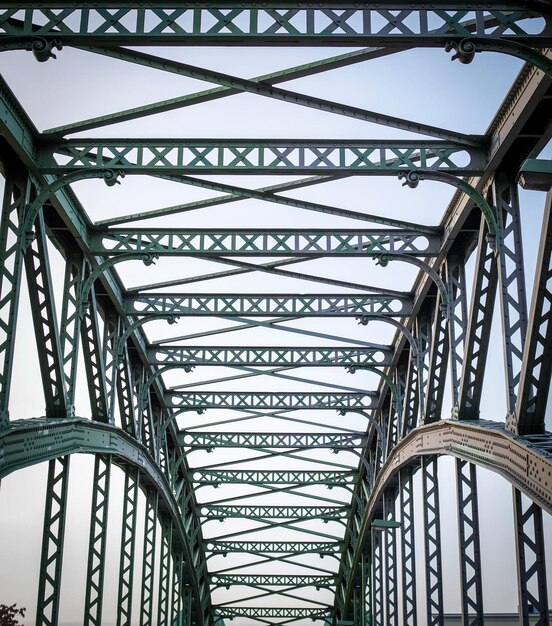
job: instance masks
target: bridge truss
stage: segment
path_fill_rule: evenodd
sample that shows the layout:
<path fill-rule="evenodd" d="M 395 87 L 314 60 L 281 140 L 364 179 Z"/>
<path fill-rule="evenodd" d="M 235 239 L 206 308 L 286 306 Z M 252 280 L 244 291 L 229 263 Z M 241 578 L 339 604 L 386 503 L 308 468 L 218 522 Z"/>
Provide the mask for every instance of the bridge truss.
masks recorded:
<path fill-rule="evenodd" d="M 0 239 L 0 478 L 39 463 L 48 463 L 36 626 L 55 626 L 60 618 L 68 489 L 72 455 L 94 455 L 83 611 L 85 626 L 102 624 L 107 559 L 118 560 L 116 624 L 211 626 L 226 620 L 270 625 L 312 621 L 358 625 L 443 624 L 445 612 L 439 458 L 454 458 L 461 620 L 465 626 L 483 625 L 485 612 L 478 505 L 478 466 L 490 470 L 512 485 L 520 624 L 549 624 L 543 517 L 552 513 L 552 437 L 544 430 L 552 363 L 552 280 L 551 161 L 541 157 L 552 128 L 552 10 L 547 2 L 257 2 L 58 2 L 0 3 L 0 60 L 32 55 L 48 72 L 68 54 L 93 56 L 105 64 L 108 89 L 110 62 L 205 83 L 209 87 L 107 113 L 100 106 L 95 114 L 39 131 L 6 80 L 0 79 L 0 158 L 4 183 Z M 483 134 L 470 134 L 343 103 L 281 85 L 425 48 L 436 48 L 467 64 L 491 51 L 524 63 Z M 324 138 L 323 125 L 312 138 L 289 138 L 271 123 L 265 136 L 251 138 L 206 136 L 175 138 L 176 131 L 152 134 L 156 117 L 245 95 L 258 101 L 287 103 L 289 116 L 299 108 L 357 121 L 355 138 Z M 434 223 L 418 223 L 390 213 L 347 208 L 352 191 L 338 204 L 306 191 L 386 176 L 409 187 L 444 184 L 455 194 Z M 207 51 L 223 46 L 253 51 L 321 48 L 315 61 L 249 78 L 187 63 L 189 46 Z M 41 418 L 10 418 L 10 397 L 21 382 L 12 373 L 18 338 L 31 332 L 20 324 L 20 296 L 26 282 L 45 407 Z M 132 211 L 97 211 L 80 193 L 106 184 L 113 195 L 142 178 L 189 192 L 184 203 Z M 547 196 L 533 285 L 526 289 L 519 185 Z M 488 356 L 492 328 L 502 327 L 506 415 L 480 415 L 481 398 L 498 359 Z M 110 511 L 114 468 L 124 476 L 122 514 L 116 531 Z M 254 207 L 246 227 L 221 228 L 215 220 L 239 207 Z M 265 225 L 278 213 L 309 216 L 306 227 Z M 106 552 L 108 528 L 120 538 L 118 555 Z M 413 283 L 398 289 L 406 264 L 417 273 Z M 55 275 L 50 256 L 63 258 L 64 278 Z M 85 386 L 90 400 L 89 415 L 77 408 Z M 373 327 L 391 329 L 385 342 L 368 334 Z M 40 96 L 51 104 L 57 96 L 45 83 Z M 363 139 L 386 128 L 391 139 Z M 141 260 L 138 280 L 124 272 Z M 392 278 L 371 285 L 371 272 Z M 348 51 L 324 57 L 331 46 Z M 417 553 L 415 526 L 424 546 Z M 357 374 L 343 384 L 345 370 Z M 150 268 L 157 262 L 167 276 Z"/>

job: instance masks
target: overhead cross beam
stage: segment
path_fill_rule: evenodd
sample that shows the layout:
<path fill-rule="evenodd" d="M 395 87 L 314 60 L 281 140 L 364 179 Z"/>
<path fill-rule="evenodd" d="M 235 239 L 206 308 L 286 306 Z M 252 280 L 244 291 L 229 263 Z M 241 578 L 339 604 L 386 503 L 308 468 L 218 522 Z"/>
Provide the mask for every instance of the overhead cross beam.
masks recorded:
<path fill-rule="evenodd" d="M 270 410 L 325 409 L 337 410 L 358 408 L 366 411 L 377 407 L 378 395 L 372 392 L 360 393 L 328 393 L 310 392 L 296 393 L 274 392 L 197 392 L 170 393 L 166 395 L 165 400 L 169 408 L 184 410 L 203 410 L 211 408 L 222 409 L 256 409 Z"/>
<path fill-rule="evenodd" d="M 442 241 L 438 233 L 430 233 L 413 230 L 381 229 L 338 229 L 330 231 L 323 229 L 298 230 L 294 229 L 274 229 L 264 230 L 242 229 L 217 230 L 203 229 L 142 229 L 111 229 L 92 232 L 90 240 L 95 254 L 104 256 L 131 252 L 157 254 L 164 256 L 203 256 L 215 257 L 219 255 L 260 256 L 309 256 L 313 255 L 358 256 L 366 257 L 375 254 L 403 254 L 424 257 L 439 255 Z"/>
<path fill-rule="evenodd" d="M 277 586 L 296 587 L 311 586 L 325 588 L 335 585 L 335 577 L 330 575 L 321 575 L 317 576 L 307 575 L 278 575 L 230 574 L 213 574 L 211 577 L 211 583 L 218 586 L 246 585 L 261 586 Z"/>
<path fill-rule="evenodd" d="M 276 506 L 216 505 L 202 504 L 200 515 L 206 520 L 223 520 L 229 518 L 251 518 L 290 519 L 311 519 L 330 520 L 343 519 L 347 517 L 350 511 L 349 507 L 325 506 Z"/>
<path fill-rule="evenodd" d="M 185 447 L 208 449 L 215 447 L 250 448 L 331 448 L 359 448 L 366 445 L 367 436 L 362 433 L 355 434 L 349 433 L 254 433 L 232 432 L 187 432 L 185 430 L 178 433 L 178 442 Z"/>
<path fill-rule="evenodd" d="M 484 149 L 461 143 L 430 140 L 425 141 L 347 140 L 322 139 L 318 140 L 242 139 L 101 139 L 42 140 L 38 152 L 38 165 L 43 173 L 62 174 L 83 169 L 87 171 L 109 169 L 128 174 L 176 174 L 183 173 L 206 174 L 253 174 L 346 173 L 380 175 L 395 175 L 417 169 L 442 171 L 463 176 L 482 174 L 487 159 Z"/>
<path fill-rule="evenodd" d="M 315 367 L 328 366 L 343 367 L 368 365 L 377 366 L 386 366 L 392 364 L 393 352 L 391 346 L 374 345 L 364 348 L 301 347 L 255 346 L 216 347 L 212 346 L 157 346 L 148 350 L 148 361 L 153 365 L 172 365 L 176 367 L 186 365 L 198 366 L 200 365 L 232 367 L 236 365 L 267 367 L 281 366 L 286 367 Z"/>
<path fill-rule="evenodd" d="M 198 485 L 242 484 L 267 485 L 276 484 L 307 485 L 351 486 L 357 473 L 351 470 L 346 471 L 332 470 L 326 471 L 308 470 L 215 470 L 202 469 L 193 471 L 192 482 Z"/>
<path fill-rule="evenodd" d="M 310 295 L 284 294 L 256 294 L 238 295 L 230 293 L 226 294 L 197 294 L 151 293 L 147 295 L 127 297 L 124 302 L 126 315 L 140 315 L 169 314 L 181 316 L 223 316 L 227 317 L 244 316 L 264 317 L 268 316 L 337 317 L 350 317 L 367 314 L 377 314 L 385 316 L 400 317 L 410 314 L 412 307 L 412 299 L 395 295 L 363 295 L 353 294 L 337 295 L 315 294 Z"/>
<path fill-rule="evenodd" d="M 391 2 L 380 8 L 364 7 L 354 2 L 317 2 L 315 7 L 285 1 L 249 2 L 247 8 L 237 3 L 215 3 L 211 6 L 199 7 L 193 3 L 179 3 L 178 8 L 166 8 L 155 2 L 140 3 L 129 1 L 97 4 L 92 2 L 80 3 L 78 7 L 68 0 L 53 2 L 38 2 L 21 9 L 21 2 L 4 2 L 5 9 L 0 15 L 0 32 L 7 35 L 55 37 L 68 44 L 83 43 L 98 45 L 241 45 L 332 46 L 396 46 L 441 47 L 449 40 L 474 35 L 481 37 L 502 37 L 535 46 L 544 45 L 552 29 L 552 18 L 544 7 L 525 1 L 467 2 L 458 11 L 457 4 L 446 0 L 415 3 Z M 525 23 L 527 16 L 544 16 L 545 22 L 535 35 Z M 476 28 L 469 30 L 463 22 L 469 12 L 475 13 Z"/>
<path fill-rule="evenodd" d="M 258 618 L 298 618 L 322 619 L 329 615 L 330 608 L 318 608 L 272 607 L 247 607 L 215 606 L 214 609 L 221 618 L 233 619 L 235 617 L 244 617 L 253 619 Z"/>
<path fill-rule="evenodd" d="M 249 541 L 208 541 L 205 542 L 205 552 L 212 554 L 245 553 L 255 555 L 280 554 L 296 555 L 316 553 L 323 555 L 339 555 L 342 549 L 343 542 L 339 541 L 331 542 L 317 542 L 307 541 L 295 542 Z"/>

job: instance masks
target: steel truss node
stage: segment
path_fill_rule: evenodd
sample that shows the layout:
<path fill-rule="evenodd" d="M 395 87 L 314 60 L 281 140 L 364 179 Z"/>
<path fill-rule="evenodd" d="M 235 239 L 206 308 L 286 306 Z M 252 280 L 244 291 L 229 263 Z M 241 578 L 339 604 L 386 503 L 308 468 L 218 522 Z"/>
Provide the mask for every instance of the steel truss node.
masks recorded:
<path fill-rule="evenodd" d="M 546 517 L 552 513 L 552 437 L 545 426 L 552 365 L 552 171 L 547 146 L 552 135 L 552 9 L 542 0 L 490 2 L 197 2 L 0 2 L 0 64 L 8 70 L 0 80 L 0 170 L 3 187 L 0 223 L 0 479 L 47 461 L 35 626 L 52 626 L 65 621 L 66 560 L 78 558 L 67 549 L 72 484 L 91 496 L 89 509 L 80 513 L 86 552 L 82 572 L 83 625 L 100 626 L 107 618 L 106 589 L 112 587 L 117 626 L 221 626 L 230 620 L 271 626 L 312 621 L 331 626 L 389 626 L 444 623 L 448 581 L 443 563 L 456 550 L 462 626 L 485 624 L 486 547 L 479 526 L 483 467 L 511 485 L 519 624 L 548 624 Z M 511 56 L 525 63 L 491 118 L 483 135 L 358 107 L 362 84 L 378 62 L 403 72 L 402 60 L 416 59 L 424 47 L 427 57 L 460 60 L 473 91 L 482 90 L 480 64 L 489 52 L 501 53 L 506 77 Z M 168 73 L 177 81 L 203 81 L 202 89 L 122 109 L 109 86 L 124 66 L 150 86 Z M 82 115 L 82 76 L 64 73 L 62 93 L 52 93 L 51 70 L 66 72 L 76 58 L 95 61 L 107 77 L 100 110 Z M 51 106 L 57 126 L 40 131 L 20 103 L 21 77 L 37 61 L 36 91 Z M 482 415 L 482 398 L 497 391 L 487 372 L 499 368 L 492 348 L 495 324 L 501 324 L 506 415 Z M 44 407 L 37 419 L 16 413 L 22 383 L 32 407 L 37 386 L 21 380 L 16 361 L 36 361 Z M 250 46 L 252 66 L 294 47 L 295 66 L 262 74 L 234 66 L 233 48 Z M 539 196 L 544 208 L 535 272 L 523 261 L 533 216 L 519 185 Z M 456 530 L 444 526 L 441 515 L 445 455 L 454 459 Z M 374 180 L 383 175 L 409 187 L 395 213 Z M 162 204 L 147 190 L 147 211 L 132 190 L 145 181 L 175 192 L 175 204 Z M 455 194 L 438 216 L 432 190 L 452 185 Z M 93 456 L 88 484 L 75 469 L 75 454 Z M 419 112 L 419 96 L 406 92 L 396 108 Z M 158 130 L 170 112 L 182 122 L 183 132 Z M 355 49 L 330 56 L 304 54 L 307 47 Z M 86 188 L 106 192 L 112 207 L 80 193 Z M 201 103 L 209 121 L 186 130 Z M 339 102 L 315 93 L 316 85 L 333 86 Z M 423 219 L 409 221 L 414 203 L 422 196 Z M 115 125 L 124 122 L 145 132 L 130 135 Z M 206 68 L 190 63 L 201 46 Z M 413 281 L 401 276 L 406 263 L 418 273 Z M 289 130 L 305 114 L 304 135 Z M 128 278 L 138 259 L 144 263 L 131 285 Z M 211 135 L 221 119 L 225 125 L 224 138 Z M 218 53 L 224 70 L 207 68 Z M 252 129 L 262 119 L 271 119 L 262 133 Z M 365 124 L 389 129 L 389 140 Z M 311 78 L 313 89 L 294 86 Z M 251 176 L 280 177 L 258 183 Z M 65 120 L 62 101 L 73 109 Z M 362 370 L 353 383 L 346 373 Z M 427 91 L 427 107 L 437 96 Z"/>

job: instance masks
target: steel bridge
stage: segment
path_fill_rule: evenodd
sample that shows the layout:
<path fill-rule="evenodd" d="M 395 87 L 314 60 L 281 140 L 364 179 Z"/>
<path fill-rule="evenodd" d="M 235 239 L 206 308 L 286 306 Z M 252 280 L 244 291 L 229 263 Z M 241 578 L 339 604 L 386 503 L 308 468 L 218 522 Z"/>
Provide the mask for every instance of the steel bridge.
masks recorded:
<path fill-rule="evenodd" d="M 552 510 L 552 436 L 545 428 L 552 364 L 552 165 L 549 148 L 552 124 L 552 6 L 545 0 L 482 2 L 296 2 L 58 1 L 0 3 L 0 151 L 3 193 L 0 229 L 0 492 L 27 467 L 46 475 L 42 522 L 19 516 L 22 528 L 35 524 L 40 538 L 37 586 L 29 575 L 30 620 L 40 626 L 69 623 L 62 612 L 69 596 L 78 596 L 82 625 L 215 626 L 232 619 L 238 624 L 447 625 L 451 594 L 458 599 L 458 623 L 469 626 L 488 624 L 488 578 L 506 575 L 487 561 L 478 479 L 508 485 L 507 497 L 485 508 L 495 527 L 509 526 L 520 625 L 550 624 L 546 536 Z M 452 58 L 470 82 L 446 98 L 460 101 L 472 119 L 457 130 L 361 107 L 365 79 L 374 63 L 395 63 L 397 73 L 371 88 L 383 93 L 401 79 L 401 60 L 423 52 L 423 59 Z M 491 57 L 515 69 L 482 133 L 472 133 L 486 86 L 476 80 L 478 60 Z M 524 261 L 523 187 L 545 207 L 534 271 Z M 80 515 L 82 558 L 69 528 L 70 483 L 90 496 Z M 34 385 L 13 365 L 24 349 L 35 359 L 42 384 Z M 21 392 L 45 405 L 39 416 L 13 411 L 14 395 Z M 387 211 L 384 193 L 369 185 L 392 182 L 402 194 L 400 211 Z M 80 93 L 92 60 L 104 70 L 95 92 Z M 180 127 L 196 110 L 205 111 L 204 126 L 179 139 Z M 295 115 L 313 116 L 304 138 L 286 137 Z M 253 130 L 234 138 L 233 97 Z M 323 97 L 339 72 L 349 72 L 348 89 L 332 98 Z M 426 120 L 450 103 L 426 94 Z M 426 188 L 424 219 L 408 205 Z M 335 120 L 355 132 L 325 132 L 324 120 Z M 69 566 L 86 572 L 79 580 L 61 580 Z M 274 61 L 262 76 L 252 73 L 269 54 Z M 164 188 L 176 189 L 177 203 L 165 207 Z M 120 203 L 126 188 L 139 189 L 130 206 Z M 458 562 L 458 574 L 451 580 L 445 561 Z M 164 91 L 150 77 L 183 87 Z M 83 457 L 91 464 L 90 476 L 77 470 Z M 265 135 L 256 132 L 258 119 L 265 119 Z M 413 104 L 404 92 L 403 111 Z M 284 69 L 290 59 L 307 61 Z"/>

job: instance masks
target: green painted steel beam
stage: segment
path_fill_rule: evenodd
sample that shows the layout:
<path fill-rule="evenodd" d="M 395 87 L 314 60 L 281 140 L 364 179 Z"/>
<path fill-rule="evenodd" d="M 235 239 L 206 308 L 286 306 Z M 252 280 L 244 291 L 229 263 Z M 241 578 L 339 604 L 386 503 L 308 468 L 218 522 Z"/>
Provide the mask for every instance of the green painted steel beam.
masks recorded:
<path fill-rule="evenodd" d="M 232 347 L 198 346 L 157 346 L 148 350 L 148 362 L 153 365 L 166 366 L 171 365 L 180 366 L 187 365 L 198 366 L 203 365 L 232 367 L 236 365 L 268 367 L 280 366 L 285 367 L 315 367 L 330 366 L 341 367 L 369 365 L 376 366 L 385 366 L 390 365 L 394 354 L 391 346 L 374 345 L 366 348 L 299 347 L 257 346 Z"/>
<path fill-rule="evenodd" d="M 365 446 L 367 441 L 367 436 L 362 433 L 276 433 L 212 432 L 189 432 L 182 430 L 178 432 L 177 439 L 180 445 L 194 449 L 200 448 L 205 449 L 229 447 L 234 448 L 342 448 L 361 448 Z"/>
<path fill-rule="evenodd" d="M 320 258 L 316 256 L 312 256 L 307 259 L 303 257 L 280 258 L 276 261 L 272 261 L 265 263 L 254 263 L 232 258 L 219 256 L 215 257 L 207 256 L 207 259 L 220 264 L 229 265 L 239 269 L 229 270 L 178 278 L 172 280 L 153 283 L 140 283 L 127 289 L 127 294 L 140 293 L 152 289 L 158 289 L 180 287 L 186 284 L 198 283 L 227 277 L 250 273 L 259 272 L 297 280 L 301 280 L 338 287 L 349 290 L 353 289 L 371 293 L 382 293 L 400 295 L 408 295 L 407 292 L 378 287 L 364 283 L 340 280 L 308 273 L 281 269 L 282 266 L 300 263 Z"/>
<path fill-rule="evenodd" d="M 191 211 L 245 199 L 253 199 L 320 213 L 388 226 L 397 229 L 411 230 L 420 233 L 434 234 L 440 232 L 439 227 L 423 225 L 382 215 L 377 215 L 362 211 L 357 211 L 285 196 L 280 193 L 334 180 L 346 178 L 352 173 L 340 173 L 331 175 L 318 175 L 287 182 L 254 189 L 191 176 L 177 175 L 158 175 L 160 178 L 222 193 L 227 195 L 197 201 L 109 219 L 97 222 L 97 226 L 104 226 L 118 224 L 139 219 L 146 219 L 183 212 Z"/>
<path fill-rule="evenodd" d="M 296 587 L 312 586 L 318 588 L 326 588 L 335 586 L 335 576 L 327 575 L 314 576 L 310 575 L 260 575 L 246 574 L 213 574 L 211 577 L 211 584 L 223 587 L 228 587 L 234 585 L 261 586 L 277 586 Z"/>
<path fill-rule="evenodd" d="M 344 519 L 348 516 L 350 509 L 348 506 L 337 507 L 338 506 L 259 506 L 237 505 L 216 505 L 202 504 L 200 511 L 201 517 L 206 520 L 224 520 L 229 518 L 280 519 L 317 519 L 325 521 L 329 520 Z"/>
<path fill-rule="evenodd" d="M 62 135 L 92 129 L 177 109 L 215 100 L 239 93 L 239 89 L 227 87 L 216 87 L 190 94 L 111 113 L 49 129 L 44 133 Z M 330 70 L 348 66 L 357 63 L 393 54 L 402 50 L 396 48 L 392 50 L 381 48 L 370 47 L 365 49 L 338 55 L 255 77 L 251 81 L 272 85 L 318 74 Z"/>
<path fill-rule="evenodd" d="M 307 608 L 285 607 L 243 607 L 215 606 L 214 609 L 221 618 L 233 619 L 235 617 L 244 617 L 253 619 L 258 618 L 293 618 L 297 619 L 301 618 L 320 619 L 325 619 L 330 613 L 330 608 Z"/>
<path fill-rule="evenodd" d="M 325 409 L 338 410 L 344 409 L 351 410 L 355 409 L 368 410 L 376 408 L 379 397 L 376 392 L 356 393 L 338 393 L 316 392 L 289 393 L 283 392 L 244 392 L 208 391 L 202 392 L 196 391 L 192 392 L 170 393 L 166 395 L 165 400 L 167 407 L 174 409 L 196 411 L 208 409 L 239 409 L 274 410 Z"/>
<path fill-rule="evenodd" d="M 263 532 L 269 530 L 290 530 L 299 533 L 308 535 L 310 537 L 315 537 L 321 540 L 333 540 L 334 535 L 313 530 L 308 528 L 304 528 L 301 523 L 308 520 L 297 520 L 277 521 L 266 518 L 256 520 L 251 520 L 260 524 L 248 529 L 224 534 L 211 537 L 212 540 L 235 540 L 239 537 L 250 536 L 251 533 Z M 306 485 L 293 485 L 299 488 Z M 262 487 L 265 485 L 259 485 Z"/>
<path fill-rule="evenodd" d="M 438 255 L 441 249 L 442 240 L 438 233 L 430 234 L 414 230 L 352 229 L 311 229 L 307 230 L 287 229 L 256 230 L 250 229 L 219 230 L 201 229 L 189 230 L 177 229 L 140 228 L 136 229 L 112 229 L 92 232 L 91 241 L 95 254 L 104 256 L 125 253 L 151 253 L 166 256 L 236 255 L 243 256 L 327 256 L 369 256 L 375 254 L 393 254 L 425 257 Z"/>
<path fill-rule="evenodd" d="M 14 140 L 14 147 L 22 159 L 27 162 L 36 160 L 38 145 L 37 139 L 38 135 L 38 131 L 14 95 L 2 76 L 0 76 L 0 127 L 3 135 L 11 136 Z"/>
<path fill-rule="evenodd" d="M 212 383 L 221 383 L 233 380 L 242 379 L 249 377 L 259 377 L 263 376 L 316 385 L 316 386 L 343 392 L 364 393 L 363 389 L 359 387 L 338 384 L 316 380 L 310 378 L 290 375 L 285 373 L 286 371 L 296 369 L 292 367 L 281 367 L 269 369 L 265 368 L 258 368 L 236 365 L 231 368 L 241 371 L 246 372 L 246 374 L 235 376 L 219 376 L 213 379 L 203 380 L 199 382 L 182 383 L 169 388 L 169 392 L 178 392 L 199 387 L 203 387 Z M 167 365 L 167 369 L 161 368 L 159 374 L 175 368 Z M 192 368 L 185 364 L 182 369 L 189 372 Z M 367 366 L 363 369 L 370 369 L 372 366 Z M 372 368 L 377 373 L 379 370 Z"/>
<path fill-rule="evenodd" d="M 0 134 L 10 145 L 20 160 L 34 171 L 38 150 L 38 141 L 39 133 L 29 117 L 9 87 L 4 78 L 0 74 Z M 69 229 L 78 237 L 87 243 L 89 222 L 78 207 L 73 193 L 67 189 L 62 189 L 56 193 L 56 198 L 68 219 Z M 14 168 L 18 167 L 16 159 L 10 155 L 3 158 L 13 162 Z M 51 182 L 52 177 L 45 177 L 46 183 Z"/>
<path fill-rule="evenodd" d="M 334 470 L 328 471 L 306 470 L 216 470 L 202 469 L 193 471 L 191 481 L 199 486 L 227 484 L 273 485 L 313 485 L 346 486 L 352 485 L 358 472 L 353 471 L 342 471 Z"/>
<path fill-rule="evenodd" d="M 294 591 L 299 591 L 299 589 L 294 589 L 270 588 L 253 585 L 246 589 L 241 589 L 242 594 L 237 598 L 218 604 L 218 607 L 233 606 L 246 602 L 250 605 L 251 601 L 264 598 L 264 607 L 268 605 L 267 599 L 272 599 L 281 604 L 289 598 L 295 602 L 286 602 L 293 606 L 298 599 L 301 602 L 305 600 L 304 594 L 291 593 Z M 325 609 L 330 610 L 331 606 L 318 600 L 312 600 L 315 609 Z M 267 620 L 266 623 L 269 626 L 281 626 L 292 621 L 296 621 L 295 619 L 291 619 L 284 622 L 274 622 Z M 254 593 L 254 595 L 249 595 L 254 591 L 259 593 Z"/>
<path fill-rule="evenodd" d="M 292 315 L 304 317 L 350 317 L 374 314 L 393 317 L 402 317 L 412 312 L 412 299 L 395 295 L 323 294 L 309 294 L 305 295 L 287 294 L 204 294 L 148 293 L 150 294 L 124 298 L 124 309 L 126 314 L 139 316 L 164 314 L 178 316 L 219 316 L 230 317 L 243 316 L 266 317 L 286 317 Z"/>
<path fill-rule="evenodd" d="M 310 541 L 292 542 L 252 541 L 205 541 L 205 552 L 212 554 L 245 553 L 254 555 L 279 554 L 297 555 L 314 553 L 324 555 L 339 555 L 343 547 L 343 541 L 327 542 L 314 542 Z"/>
<path fill-rule="evenodd" d="M 133 437 L 116 427 L 108 424 L 80 418 L 38 418 L 10 422 L 10 428 L 0 431 L 0 479 L 20 469 L 76 453 L 84 453 L 106 455 L 113 457 L 126 466 L 140 469 L 140 474 L 156 491 L 165 510 L 170 514 L 175 526 L 180 543 L 184 551 L 186 563 L 199 565 L 205 561 L 200 525 L 192 512 L 184 519 L 169 483 L 159 464 L 154 460 L 145 447 Z M 200 586 L 198 572 L 190 566 L 187 570 L 187 576 L 198 602 L 209 603 L 208 589 Z"/>
<path fill-rule="evenodd" d="M 43 173 L 62 174 L 82 170 L 114 170 L 129 174 L 164 174 L 177 173 L 212 174 L 255 174 L 344 173 L 380 175 L 392 175 L 419 169 L 446 172 L 463 176 L 483 174 L 486 162 L 486 155 L 483 149 L 456 142 L 434 141 L 339 140 L 255 139 L 98 139 L 43 140 L 39 146 L 38 165 Z"/>
<path fill-rule="evenodd" d="M 402 46 L 414 43 L 418 46 L 441 47 L 450 39 L 463 38 L 471 33 L 481 37 L 500 36 L 537 46 L 545 44 L 552 28 L 550 15 L 543 5 L 532 2 L 465 2 L 458 11 L 458 4 L 450 1 L 409 3 L 405 2 L 390 2 L 381 7 L 351 2 L 317 2 L 315 7 L 294 2 L 217 2 L 202 7 L 190 2 L 97 2 L 74 3 L 67 1 L 29 3 L 23 10 L 19 2 L 2 2 L 0 6 L 6 9 L 0 13 L 0 32 L 6 35 L 56 37 L 69 44 L 83 43 L 101 45 L 244 45 L 329 46 L 333 45 L 364 46 Z M 524 21 L 527 15 L 544 15 L 547 24 L 535 35 Z M 473 10 L 478 29 L 469 31 L 462 22 Z M 489 13 L 495 20 L 489 21 Z"/>
<path fill-rule="evenodd" d="M 220 72 L 129 49 L 121 47 L 101 47 L 82 44 L 78 47 L 86 51 L 189 78 L 212 83 L 238 91 L 278 100 L 284 102 L 359 120 L 432 137 L 437 139 L 463 143 L 476 146 L 482 146 L 484 141 L 481 136 L 472 136 L 446 129 L 350 105 L 305 94 Z"/>
<path fill-rule="evenodd" d="M 272 319 L 261 321 L 257 319 L 245 318 L 228 318 L 235 322 L 232 326 L 219 327 L 210 331 L 206 330 L 199 332 L 171 337 L 171 341 L 185 341 L 199 339 L 203 340 L 212 336 L 230 333 L 236 333 L 253 327 L 266 328 L 279 332 L 282 332 L 293 335 L 297 334 L 303 336 L 314 337 L 321 339 L 341 342 L 353 346 L 358 346 L 362 348 L 370 348 L 373 344 L 370 342 L 334 334 L 317 332 L 310 330 L 283 325 L 282 323 L 293 321 L 300 318 L 289 316 L 284 318 Z M 152 346 L 166 344 L 166 339 L 150 341 Z"/>
<path fill-rule="evenodd" d="M 324 469 L 334 469 L 347 470 L 351 469 L 350 464 L 340 463 L 318 458 L 313 458 L 312 455 L 306 455 L 304 450 L 284 450 L 282 451 L 254 449 L 255 454 L 232 462 L 234 469 L 237 465 L 246 464 L 258 460 L 264 459 L 264 460 L 280 458 L 290 459 L 302 461 L 308 461 L 318 466 L 323 466 Z M 343 505 L 343 501 L 325 497 L 311 495 L 306 498 L 323 502 L 327 505 Z M 225 468 L 229 465 L 227 461 L 222 461 L 217 463 L 210 463 L 206 465 L 194 467 L 196 469 L 210 469 Z M 241 496 L 234 498 L 224 498 L 221 500 L 209 501 L 209 505 L 226 505 L 237 500 L 240 500 Z M 255 495 L 253 494 L 248 494 L 247 496 L 243 496 L 243 501 Z M 287 490 L 289 494 L 293 490 Z"/>

